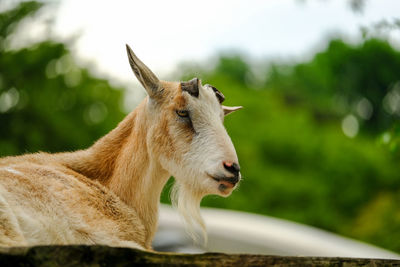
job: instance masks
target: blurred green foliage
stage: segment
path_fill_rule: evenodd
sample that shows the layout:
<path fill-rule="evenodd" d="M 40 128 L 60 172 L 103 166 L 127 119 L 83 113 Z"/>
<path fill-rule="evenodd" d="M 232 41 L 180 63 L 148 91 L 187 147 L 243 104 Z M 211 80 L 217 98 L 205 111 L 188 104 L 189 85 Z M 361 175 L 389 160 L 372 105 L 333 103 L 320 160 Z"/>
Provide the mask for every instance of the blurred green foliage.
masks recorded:
<path fill-rule="evenodd" d="M 226 96 L 226 105 L 244 105 L 244 109 L 228 116 L 225 123 L 235 145 L 240 159 L 243 178 L 239 189 L 226 199 L 214 196 L 207 197 L 203 203 L 208 206 L 230 208 L 276 216 L 308 224 L 366 241 L 400 252 L 400 201 L 399 142 L 400 88 L 399 83 L 400 63 L 400 53 L 383 40 L 369 39 L 358 45 L 350 45 L 340 40 L 332 40 L 326 50 L 317 54 L 309 62 L 298 64 L 271 64 L 261 79 L 252 72 L 253 63 L 249 62 L 240 54 L 225 54 L 220 56 L 215 67 L 211 69 L 185 64 L 182 68 L 182 80 L 197 76 L 220 89 Z M 124 115 L 121 108 L 123 93 L 122 88 L 113 88 L 107 81 L 95 78 L 85 69 L 78 67 L 64 44 L 52 41 L 42 42 L 27 48 L 16 50 L 7 49 L 6 41 L 19 21 L 39 9 L 40 5 L 34 2 L 22 2 L 17 8 L 0 13 L 0 156 L 43 150 L 51 152 L 84 148 L 117 125 Z M 343 133 L 344 121 L 350 114 L 357 130 L 351 139 Z M 168 187 L 161 198 L 164 202 L 168 201 Z"/>
<path fill-rule="evenodd" d="M 17 50 L 7 49 L 7 38 L 11 36 L 18 23 L 27 16 L 35 13 L 42 5 L 35 2 L 22 2 L 17 8 L 0 13 L 0 120 L 1 124 L 0 139 L 0 156 L 29 152 L 44 151 L 60 151 L 80 149 L 86 147 L 96 139 L 115 127 L 116 122 L 122 119 L 125 115 L 122 109 L 123 92 L 121 88 L 114 88 L 105 80 L 94 78 L 88 71 L 77 66 L 64 44 L 52 41 L 41 42 L 29 47 Z"/>
<path fill-rule="evenodd" d="M 325 51 L 319 53 L 309 62 L 292 66 L 273 66 L 268 81 L 269 87 L 276 88 L 291 94 L 293 98 L 299 99 L 303 102 L 308 101 L 322 113 L 340 114 L 352 112 L 358 116 L 362 124 L 363 129 L 377 134 L 388 128 L 394 121 L 399 119 L 400 107 L 391 101 L 389 93 L 394 90 L 399 93 L 400 81 L 399 77 L 400 63 L 400 52 L 391 47 L 385 40 L 370 39 L 358 45 L 352 47 L 341 40 L 332 40 Z"/>

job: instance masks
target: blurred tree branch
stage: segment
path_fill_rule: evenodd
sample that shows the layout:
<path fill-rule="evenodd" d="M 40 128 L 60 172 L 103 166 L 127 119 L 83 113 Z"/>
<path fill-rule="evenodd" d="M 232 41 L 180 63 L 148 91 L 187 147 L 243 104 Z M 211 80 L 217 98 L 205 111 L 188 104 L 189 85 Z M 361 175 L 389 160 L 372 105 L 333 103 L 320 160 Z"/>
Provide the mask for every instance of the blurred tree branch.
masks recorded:
<path fill-rule="evenodd" d="M 366 5 L 367 0 L 348 0 L 348 4 L 351 9 L 355 12 L 361 13 L 363 12 Z M 306 0 L 297 0 L 297 2 L 302 3 L 304 3 L 308 1 Z"/>
<path fill-rule="evenodd" d="M 0 36 L 2 37 L 0 40 L 1 41 L 12 32 L 14 31 L 16 26 L 20 23 L 20 21 L 27 17 L 27 16 L 35 14 L 44 4 L 39 2 L 33 1 L 28 2 L 23 2 L 18 5 L 18 7 L 8 10 L 4 12 L 0 13 Z"/>
<path fill-rule="evenodd" d="M 78 66 L 64 43 L 51 40 L 49 36 L 44 36 L 44 40 L 31 44 L 25 44 L 24 48 L 10 47 L 8 40 L 18 32 L 18 27 L 25 18 L 35 15 L 44 6 L 42 2 L 21 2 L 7 10 L 0 11 L 0 156 L 12 155 L 41 150 L 51 152 L 62 151 L 86 147 L 110 130 L 121 120 L 124 115 L 122 108 L 123 93 L 121 89 L 113 87 L 105 80 L 93 77 L 89 71 Z"/>
<path fill-rule="evenodd" d="M 351 8 L 354 12 L 358 12 L 362 13 L 366 5 L 367 0 L 349 0 L 349 4 Z"/>

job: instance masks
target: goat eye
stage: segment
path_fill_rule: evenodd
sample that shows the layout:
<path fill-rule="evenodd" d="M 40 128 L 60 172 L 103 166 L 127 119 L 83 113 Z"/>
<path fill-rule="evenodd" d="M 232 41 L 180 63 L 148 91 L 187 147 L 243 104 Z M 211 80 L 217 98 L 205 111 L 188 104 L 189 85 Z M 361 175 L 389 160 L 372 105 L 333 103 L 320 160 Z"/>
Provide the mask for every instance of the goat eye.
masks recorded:
<path fill-rule="evenodd" d="M 177 115 L 180 117 L 188 117 L 189 115 L 188 111 L 186 110 L 176 110 Z"/>

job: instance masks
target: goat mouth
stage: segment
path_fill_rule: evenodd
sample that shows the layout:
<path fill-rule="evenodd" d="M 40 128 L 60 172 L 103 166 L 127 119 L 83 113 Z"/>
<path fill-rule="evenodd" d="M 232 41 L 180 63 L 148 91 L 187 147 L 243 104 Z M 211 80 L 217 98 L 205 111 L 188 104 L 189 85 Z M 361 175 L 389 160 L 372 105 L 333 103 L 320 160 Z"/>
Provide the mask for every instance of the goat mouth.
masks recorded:
<path fill-rule="evenodd" d="M 233 188 L 238 182 L 239 181 L 239 177 L 237 176 L 232 177 L 220 176 L 213 176 L 209 174 L 207 175 L 214 180 L 219 183 L 219 190 L 222 191 L 223 191 L 229 188 Z"/>

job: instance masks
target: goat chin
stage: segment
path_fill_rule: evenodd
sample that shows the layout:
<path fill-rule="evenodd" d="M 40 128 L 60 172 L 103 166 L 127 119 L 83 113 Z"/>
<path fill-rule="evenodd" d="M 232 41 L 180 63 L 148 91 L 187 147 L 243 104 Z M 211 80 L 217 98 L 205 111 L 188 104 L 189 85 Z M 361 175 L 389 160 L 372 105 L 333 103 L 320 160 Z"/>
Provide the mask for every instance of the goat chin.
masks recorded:
<path fill-rule="evenodd" d="M 207 236 L 206 227 L 204 221 L 201 216 L 200 211 L 200 203 L 205 194 L 202 191 L 194 189 L 193 187 L 186 185 L 176 181 L 173 186 L 171 192 L 171 198 L 172 204 L 178 211 L 183 218 L 185 224 L 186 230 L 189 235 L 195 242 L 200 243 L 200 237 L 196 228 L 200 228 L 204 245 L 207 243 Z"/>

